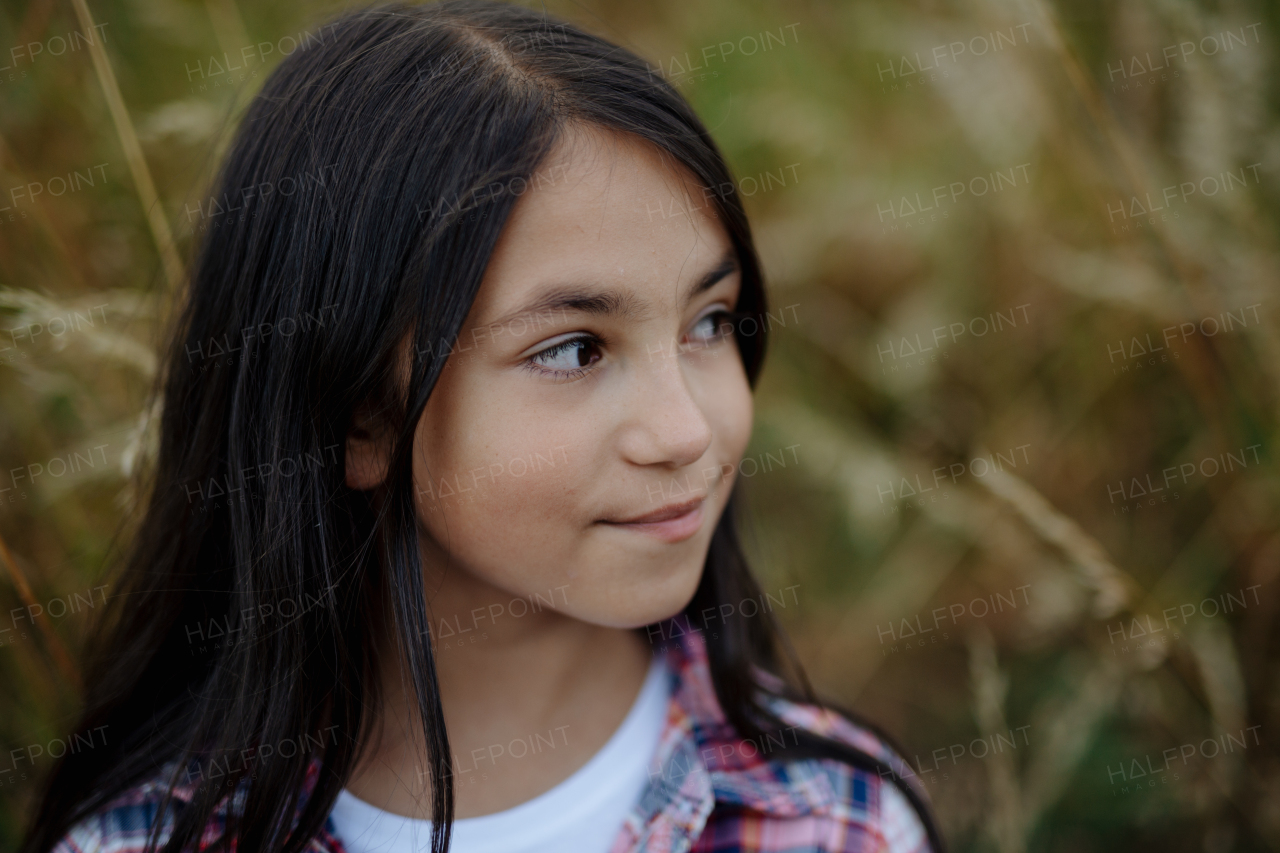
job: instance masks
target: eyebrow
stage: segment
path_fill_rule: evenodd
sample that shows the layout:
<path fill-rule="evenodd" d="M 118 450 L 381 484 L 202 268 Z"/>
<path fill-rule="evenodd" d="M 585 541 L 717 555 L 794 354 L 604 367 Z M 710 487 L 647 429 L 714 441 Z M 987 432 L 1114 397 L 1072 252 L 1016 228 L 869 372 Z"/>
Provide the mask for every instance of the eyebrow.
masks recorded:
<path fill-rule="evenodd" d="M 612 289 L 593 289 L 575 285 L 565 285 L 545 292 L 526 305 L 488 325 L 501 326 L 522 318 L 548 313 L 573 311 L 599 317 L 618 317 L 629 319 L 638 317 L 642 312 L 632 295 Z M 739 269 L 734 249 L 730 247 L 715 266 L 693 283 L 684 296 L 682 304 L 687 305 L 699 295 L 713 287 L 726 277 Z"/>

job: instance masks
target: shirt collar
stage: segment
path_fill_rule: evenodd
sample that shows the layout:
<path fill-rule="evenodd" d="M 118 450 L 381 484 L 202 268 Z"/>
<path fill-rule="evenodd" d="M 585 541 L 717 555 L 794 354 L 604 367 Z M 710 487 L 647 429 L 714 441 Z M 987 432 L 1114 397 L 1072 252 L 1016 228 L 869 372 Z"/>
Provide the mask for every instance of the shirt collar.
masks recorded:
<path fill-rule="evenodd" d="M 781 739 L 768 738 L 761 742 L 739 738 L 728 723 L 714 690 L 704 637 L 697 631 L 678 631 L 674 637 L 662 652 L 666 657 L 671 696 L 659 744 L 650 763 L 650 780 L 636 808 L 628 815 L 623 829 L 629 845 L 614 850 L 678 853 L 687 849 L 701 833 L 716 803 L 743 808 L 769 817 L 786 818 L 829 811 L 837 797 L 824 773 L 790 773 L 775 753 L 781 748 L 795 743 L 784 729 Z M 819 731 L 826 729 L 824 713 L 779 700 L 769 702 L 784 721 Z M 318 778 L 319 759 L 311 762 L 295 819 L 299 816 Z M 327 827 L 308 849 L 342 851 Z M 185 803 L 193 797 L 197 782 L 188 780 L 173 789 L 174 798 Z M 226 799 L 218 808 L 218 816 L 225 815 Z M 880 746 L 869 739 L 866 747 Z"/>
<path fill-rule="evenodd" d="M 628 816 L 624 829 L 629 845 L 614 850 L 685 851 L 701 833 L 716 803 L 740 807 L 769 817 L 786 818 L 829 811 L 837 796 L 824 774 L 792 774 L 772 755 L 782 747 L 794 745 L 794 732 L 760 742 L 739 738 L 728 723 L 714 691 L 704 637 L 697 631 L 679 631 L 665 650 L 672 690 L 666 723 L 650 767 L 650 781 L 636 809 Z"/>

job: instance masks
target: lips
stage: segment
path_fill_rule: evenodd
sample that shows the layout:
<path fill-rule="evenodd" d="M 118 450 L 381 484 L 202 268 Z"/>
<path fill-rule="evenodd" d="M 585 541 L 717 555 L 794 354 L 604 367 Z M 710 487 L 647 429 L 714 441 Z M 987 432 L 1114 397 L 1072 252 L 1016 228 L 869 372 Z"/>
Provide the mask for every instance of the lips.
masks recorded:
<path fill-rule="evenodd" d="M 626 519 L 605 519 L 605 523 L 622 524 L 642 524 L 666 521 L 686 514 L 702 504 L 706 495 L 675 504 L 671 504 L 644 515 Z"/>
<path fill-rule="evenodd" d="M 601 523 L 613 528 L 652 537 L 669 544 L 681 542 L 693 537 L 703 526 L 703 510 L 706 495 L 676 504 L 670 504 L 655 511 L 624 520 L 603 519 Z"/>

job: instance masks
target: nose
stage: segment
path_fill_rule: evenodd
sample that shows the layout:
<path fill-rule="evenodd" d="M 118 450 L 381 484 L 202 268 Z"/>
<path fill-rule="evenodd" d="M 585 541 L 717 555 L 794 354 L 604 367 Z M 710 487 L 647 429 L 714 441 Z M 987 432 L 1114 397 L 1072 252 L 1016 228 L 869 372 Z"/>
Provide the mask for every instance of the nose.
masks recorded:
<path fill-rule="evenodd" d="M 640 370 L 629 407 L 629 422 L 621 435 L 621 449 L 625 458 L 633 464 L 677 469 L 695 463 L 709 449 L 713 436 L 711 426 L 699 403 L 695 388 L 691 388 L 681 365 L 681 359 L 662 356 Z"/>

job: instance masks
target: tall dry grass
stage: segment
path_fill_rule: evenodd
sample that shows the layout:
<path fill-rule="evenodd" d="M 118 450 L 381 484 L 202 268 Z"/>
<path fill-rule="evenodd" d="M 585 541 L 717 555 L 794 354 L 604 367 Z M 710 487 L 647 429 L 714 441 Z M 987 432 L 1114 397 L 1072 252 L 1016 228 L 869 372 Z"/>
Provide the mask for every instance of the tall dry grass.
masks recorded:
<path fill-rule="evenodd" d="M 1280 143 L 1276 65 L 1280 12 L 1273 4 L 1171 0 L 1065 3 L 970 0 L 792 4 L 600 0 L 549 7 L 642 53 L 679 82 L 728 154 L 752 213 L 778 316 L 744 480 L 753 514 L 755 559 L 767 590 L 795 589 L 781 616 L 820 688 L 886 726 L 903 743 L 957 850 L 1264 850 L 1280 845 L 1276 625 L 1280 288 L 1276 236 Z M 0 425 L 0 757 L 53 743 L 75 713 L 76 651 L 91 608 L 57 615 L 55 601 L 93 601 L 111 556 L 124 544 L 148 445 L 145 409 L 157 338 L 199 218 L 191 214 L 237 114 L 279 57 L 276 52 L 234 74 L 214 74 L 209 60 L 316 27 L 336 5 L 31 0 L 1 9 L 0 161 Z M 0 847 L 12 846 L 47 761 L 0 760 Z M 98 26 L 97 44 L 59 55 L 27 47 Z M 70 173 L 95 177 L 60 195 L 51 189 Z"/>

